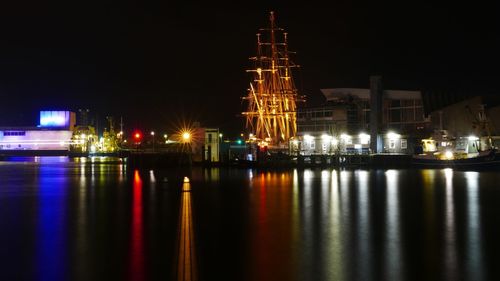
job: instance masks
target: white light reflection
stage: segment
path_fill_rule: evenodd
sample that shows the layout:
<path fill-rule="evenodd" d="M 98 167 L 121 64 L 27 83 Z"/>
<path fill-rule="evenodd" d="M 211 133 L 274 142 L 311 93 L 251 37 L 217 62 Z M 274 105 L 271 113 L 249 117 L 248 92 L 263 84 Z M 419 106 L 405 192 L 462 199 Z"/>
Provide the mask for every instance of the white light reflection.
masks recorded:
<path fill-rule="evenodd" d="M 337 170 L 333 170 L 331 173 L 331 183 L 330 204 L 331 208 L 330 210 L 331 224 L 329 228 L 329 240 L 332 241 L 328 253 L 326 261 L 331 265 L 331 276 L 327 276 L 332 280 L 344 280 L 344 271 L 343 260 L 344 247 L 342 231 L 343 231 L 341 219 L 340 198 L 340 194 L 339 176 Z"/>
<path fill-rule="evenodd" d="M 453 170 L 449 168 L 443 170 L 445 177 L 446 184 L 445 186 L 446 190 L 445 217 L 445 264 L 446 280 L 457 280 L 459 276 L 456 276 L 457 263 L 456 242 L 455 215 L 454 215 L 453 184 Z"/>
<path fill-rule="evenodd" d="M 118 175 L 118 180 L 119 182 L 123 182 L 124 178 L 125 168 L 124 170 L 124 166 L 125 165 L 122 164 L 118 165 L 119 174 Z"/>
<path fill-rule="evenodd" d="M 358 215 L 356 228 L 358 229 L 357 236 L 359 256 L 362 257 L 359 261 L 359 270 L 357 270 L 357 276 L 359 280 L 370 280 L 372 273 L 371 267 L 372 263 L 371 252 L 370 247 L 371 243 L 370 238 L 371 229 L 370 212 L 369 179 L 369 172 L 367 171 L 359 170 L 355 172 L 355 179 L 357 180 L 358 196 L 357 200 L 358 202 Z"/>
<path fill-rule="evenodd" d="M 401 240 L 399 210 L 399 201 L 398 197 L 399 193 L 398 186 L 399 183 L 398 172 L 394 170 L 388 170 L 385 172 L 386 182 L 386 228 L 385 255 L 386 259 L 385 268 L 386 280 L 402 280 L 402 266 L 401 261 L 402 257 L 401 250 Z"/>
<path fill-rule="evenodd" d="M 299 243 L 300 239 L 300 218 L 299 207 L 300 209 L 299 202 L 299 188 L 298 173 L 297 169 L 293 169 L 293 173 L 292 200 L 292 215 L 291 219 L 292 227 L 292 238 L 294 243 Z"/>
<path fill-rule="evenodd" d="M 150 181 L 151 183 L 155 183 L 156 181 L 155 174 L 154 176 L 154 171 L 152 170 L 149 171 L 150 177 Z"/>
<path fill-rule="evenodd" d="M 304 170 L 304 184 L 301 195 L 299 189 L 299 200 L 303 201 L 299 203 L 299 207 L 302 212 L 300 216 L 301 219 L 300 224 L 300 228 L 302 231 L 301 240 L 302 238 L 301 244 L 305 245 L 303 254 L 306 256 L 310 256 L 314 255 L 314 250 L 313 246 L 316 238 L 315 235 L 315 229 L 313 223 L 314 218 L 313 207 L 313 198 L 312 194 L 314 190 L 313 181 L 313 173 L 310 169 Z M 313 260 L 304 260 L 303 264 L 304 268 L 313 268 L 314 262 Z M 313 272 L 309 272 L 306 274 L 310 274 Z"/>
<path fill-rule="evenodd" d="M 85 186 L 86 182 L 86 176 L 85 163 L 81 162 L 80 165 L 80 186 Z"/>
<path fill-rule="evenodd" d="M 467 257 L 467 265 L 466 272 L 469 280 L 483 280 L 481 264 L 483 264 L 482 260 L 481 243 L 481 222 L 479 204 L 479 172 L 465 172 L 465 176 L 467 185 L 467 211 L 466 213 L 467 229 L 466 233 L 467 237 L 466 249 Z"/>
<path fill-rule="evenodd" d="M 95 180 L 96 176 L 95 171 L 95 164 L 93 162 L 90 164 L 91 170 L 91 180 L 92 186 L 95 186 Z"/>
<path fill-rule="evenodd" d="M 344 171 L 340 171 L 340 192 L 341 200 L 340 204 L 342 215 L 342 223 L 345 225 L 350 224 L 351 220 L 350 219 L 350 195 L 349 197 L 350 191 L 350 184 L 351 172 Z"/>

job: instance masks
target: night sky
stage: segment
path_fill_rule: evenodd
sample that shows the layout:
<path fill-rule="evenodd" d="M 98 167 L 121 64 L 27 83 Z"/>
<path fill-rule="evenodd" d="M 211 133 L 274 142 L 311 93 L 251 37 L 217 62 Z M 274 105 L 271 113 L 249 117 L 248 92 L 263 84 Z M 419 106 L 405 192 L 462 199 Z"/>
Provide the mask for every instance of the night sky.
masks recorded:
<path fill-rule="evenodd" d="M 38 111 L 44 109 L 69 109 L 88 108 L 102 118 L 107 115 L 123 116 L 126 128 L 168 130 L 183 120 L 200 120 L 205 126 L 218 126 L 228 133 L 237 133 L 243 129 L 244 121 L 238 115 L 243 108 L 240 97 L 245 95 L 250 78 L 244 70 L 250 66 L 248 59 L 255 51 L 255 32 L 268 24 L 268 12 L 274 9 L 278 25 L 288 31 L 290 49 L 297 52 L 294 61 L 303 67 L 295 75 L 298 88 L 308 96 L 308 104 L 322 103 L 321 88 L 340 87 L 368 87 L 369 75 L 381 74 L 386 88 L 425 90 L 496 92 L 499 74 L 500 20 L 495 6 L 436 6 L 418 3 L 395 5 L 351 3 L 347 1 L 332 1 L 329 6 L 288 4 L 270 1 L 247 1 L 231 5 L 207 4 L 182 4 L 165 1 L 161 4 L 120 1 L 113 2 L 101 1 L 30 2 L 12 1 L 0 8 L 0 125 L 36 125 Z"/>

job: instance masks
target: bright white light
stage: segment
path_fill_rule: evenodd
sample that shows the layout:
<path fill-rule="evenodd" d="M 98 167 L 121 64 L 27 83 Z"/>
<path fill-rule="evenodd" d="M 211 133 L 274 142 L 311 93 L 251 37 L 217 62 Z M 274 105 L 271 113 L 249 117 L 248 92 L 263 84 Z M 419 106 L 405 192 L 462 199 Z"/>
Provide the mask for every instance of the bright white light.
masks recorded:
<path fill-rule="evenodd" d="M 476 136 L 472 135 L 468 137 L 468 140 L 471 141 L 476 141 L 480 139 Z"/>
<path fill-rule="evenodd" d="M 90 149 L 92 153 L 95 153 L 96 151 L 96 146 L 95 145 L 91 145 Z"/>
<path fill-rule="evenodd" d="M 153 136 L 155 135 L 155 132 L 153 131 L 152 130 L 150 134 Z"/>
<path fill-rule="evenodd" d="M 338 139 L 334 137 L 332 137 L 331 141 L 332 145 L 336 146 L 337 144 L 338 146 Z"/>
<path fill-rule="evenodd" d="M 343 141 L 348 140 L 352 137 L 344 133 L 343 132 L 340 136 L 341 140 L 345 140 Z"/>
<path fill-rule="evenodd" d="M 81 134 L 81 138 L 84 139 L 86 138 L 86 134 Z"/>
<path fill-rule="evenodd" d="M 296 147 L 299 143 L 298 140 L 293 140 L 292 142 Z"/>
<path fill-rule="evenodd" d="M 387 134 L 387 138 L 391 140 L 399 139 L 401 137 L 400 134 L 394 133 L 395 132 L 390 132 L 388 133 Z"/>
<path fill-rule="evenodd" d="M 190 140 L 191 136 L 192 135 L 188 132 L 184 132 L 182 135 L 182 139 L 187 142 L 188 141 Z"/>
<path fill-rule="evenodd" d="M 359 135 L 360 143 L 363 144 L 368 144 L 370 139 L 370 135 L 369 135 L 365 133 L 360 133 Z"/>
<path fill-rule="evenodd" d="M 310 142 L 313 141 L 314 137 L 313 137 L 310 135 L 304 135 L 303 137 L 306 142 Z"/>
<path fill-rule="evenodd" d="M 323 134 L 321 137 L 324 142 L 326 142 L 331 141 L 329 140 L 333 137 L 326 134 Z"/>
<path fill-rule="evenodd" d="M 448 149 L 445 153 L 445 158 L 449 160 L 452 159 L 453 159 L 453 152 L 449 150 Z"/>

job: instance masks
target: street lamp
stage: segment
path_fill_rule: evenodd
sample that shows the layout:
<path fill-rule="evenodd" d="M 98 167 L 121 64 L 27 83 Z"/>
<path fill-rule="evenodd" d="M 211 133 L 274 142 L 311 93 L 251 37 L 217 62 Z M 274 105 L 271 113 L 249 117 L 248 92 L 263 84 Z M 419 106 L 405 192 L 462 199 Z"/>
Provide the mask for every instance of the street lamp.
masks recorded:
<path fill-rule="evenodd" d="M 155 150 L 155 132 L 154 131 L 150 131 L 152 132 L 150 133 L 152 137 L 153 149 L 153 153 Z"/>
<path fill-rule="evenodd" d="M 190 133 L 186 131 L 187 132 L 183 132 L 182 134 L 182 138 L 183 142 L 189 142 L 191 138 L 191 134 Z"/>

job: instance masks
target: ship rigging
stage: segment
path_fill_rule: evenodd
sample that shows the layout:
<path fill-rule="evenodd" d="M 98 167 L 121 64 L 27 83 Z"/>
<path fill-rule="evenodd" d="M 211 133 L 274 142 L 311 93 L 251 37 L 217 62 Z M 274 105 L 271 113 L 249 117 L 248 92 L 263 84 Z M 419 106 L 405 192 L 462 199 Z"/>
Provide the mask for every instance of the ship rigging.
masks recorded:
<path fill-rule="evenodd" d="M 270 27 L 260 29 L 261 33 L 257 33 L 257 49 L 256 56 L 250 58 L 253 64 L 253 68 L 246 71 L 252 74 L 252 79 L 248 93 L 243 99 L 247 102 L 247 111 L 242 113 L 246 118 L 246 128 L 252 135 L 251 141 L 256 141 L 261 145 L 276 147 L 287 146 L 290 139 L 295 137 L 297 131 L 296 118 L 297 103 L 304 100 L 304 96 L 300 96 L 295 86 L 291 69 L 299 67 L 289 58 L 292 53 L 288 49 L 288 35 L 283 29 L 276 26 L 274 13 L 270 11 Z"/>

